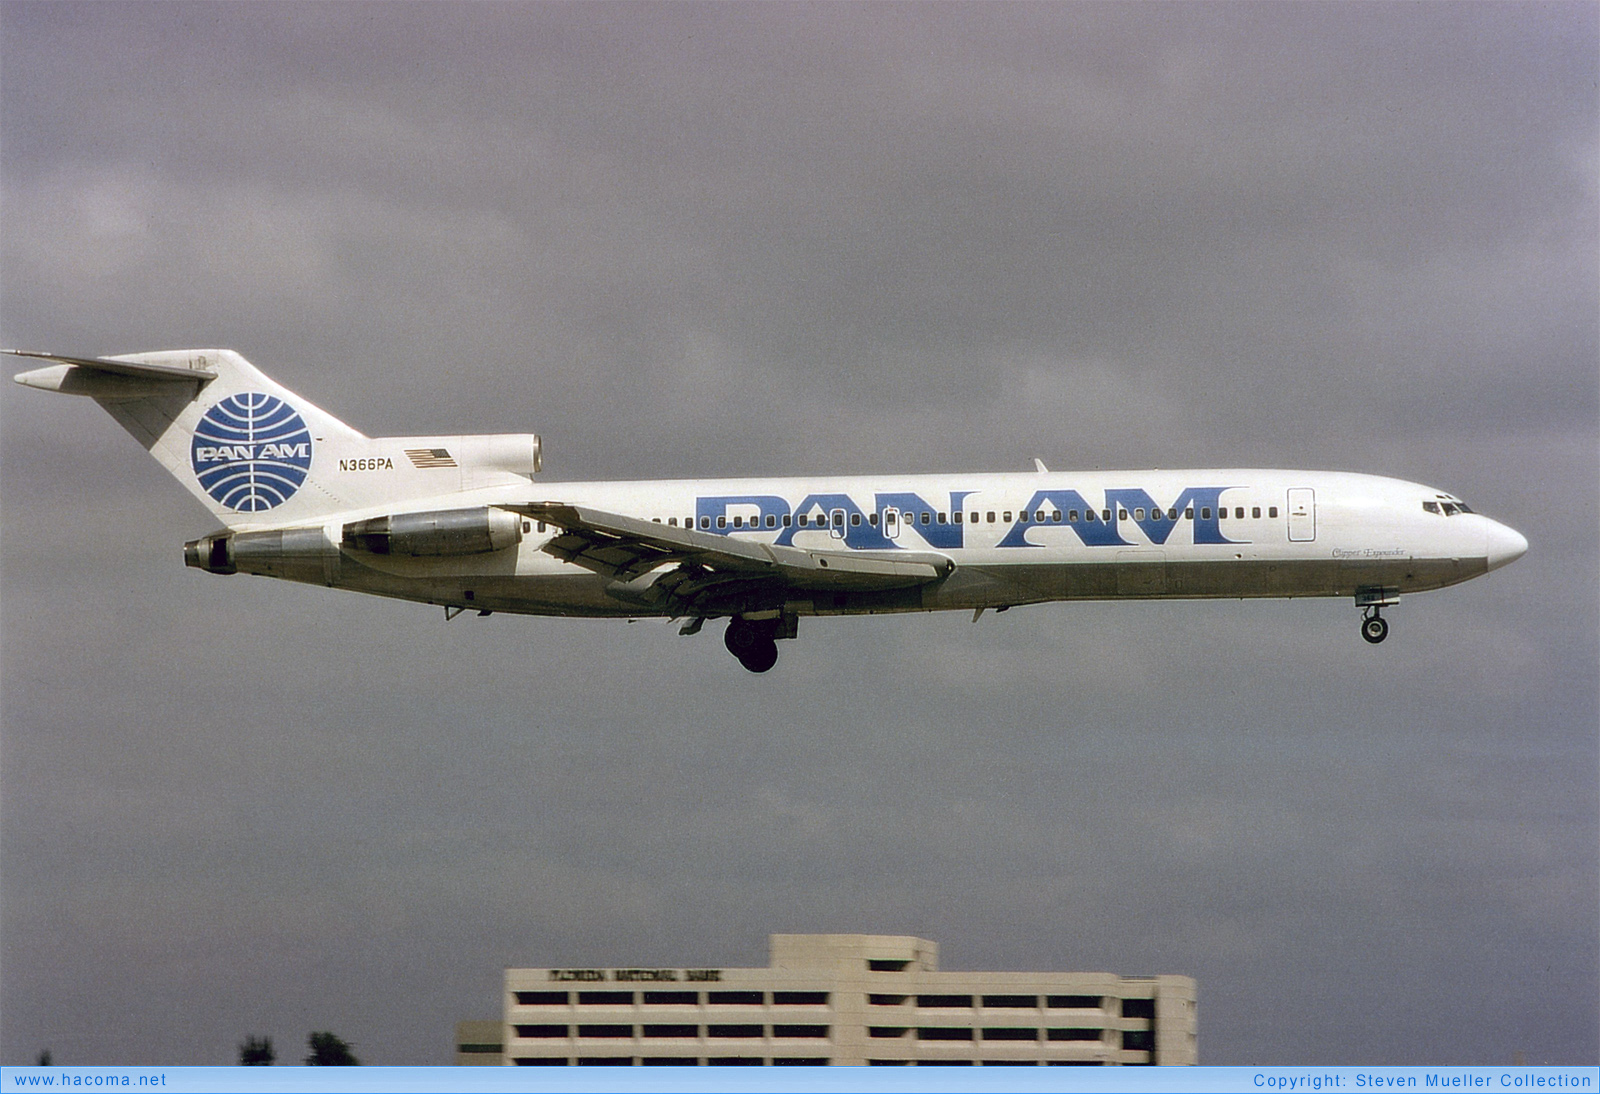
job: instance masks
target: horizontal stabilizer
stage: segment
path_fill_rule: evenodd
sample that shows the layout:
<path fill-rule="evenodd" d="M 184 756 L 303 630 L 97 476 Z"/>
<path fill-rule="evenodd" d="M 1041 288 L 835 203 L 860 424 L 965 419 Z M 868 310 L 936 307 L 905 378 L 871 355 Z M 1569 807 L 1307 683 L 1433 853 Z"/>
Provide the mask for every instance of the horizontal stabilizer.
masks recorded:
<path fill-rule="evenodd" d="M 216 372 L 204 367 L 187 367 L 147 363 L 109 358 L 81 358 L 44 352 L 7 349 L 0 351 L 14 356 L 40 359 L 87 370 L 114 375 L 161 381 L 208 381 L 216 378 Z M 17 377 L 18 382 L 28 384 L 26 377 L 39 375 L 39 373 L 25 373 Z M 38 370 L 42 372 L 55 372 L 58 370 Z"/>

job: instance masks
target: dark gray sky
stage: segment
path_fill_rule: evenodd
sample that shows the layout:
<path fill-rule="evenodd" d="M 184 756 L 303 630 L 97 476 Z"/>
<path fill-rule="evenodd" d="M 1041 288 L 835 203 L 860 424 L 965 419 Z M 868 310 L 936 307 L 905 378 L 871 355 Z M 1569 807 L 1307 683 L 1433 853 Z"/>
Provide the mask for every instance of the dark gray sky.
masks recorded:
<path fill-rule="evenodd" d="M 475 616 L 182 567 L 180 544 L 212 529 L 202 510 L 93 404 L 7 386 L 0 400 L 4 508 L 0 1056 L 5 1062 L 227 1064 L 246 1034 L 269 1035 L 295 1061 L 310 1029 L 336 1029 L 370 1063 L 444 1063 L 456 1019 L 494 1015 L 508 964 L 765 964 L 768 932 L 910 932 L 938 941 L 946 968 L 1186 973 L 1199 979 L 1203 1063 L 1581 1063 L 1600 1056 L 1597 692 L 1600 341 L 1597 337 L 1597 7 L 1592 4 L 518 5 L 3 3 L 0 17 L 0 344 L 77 354 L 227 345 L 368 434 L 540 431 L 553 497 L 561 479 L 867 471 L 1249 465 L 1365 470 L 1433 484 L 1526 533 L 1532 550 L 1510 570 L 1401 603 L 1385 646 L 1367 646 L 1348 601 L 1052 605 L 1007 613 L 810 621 L 768 677 L 747 675 L 708 633 L 681 639 L 669 625 Z"/>

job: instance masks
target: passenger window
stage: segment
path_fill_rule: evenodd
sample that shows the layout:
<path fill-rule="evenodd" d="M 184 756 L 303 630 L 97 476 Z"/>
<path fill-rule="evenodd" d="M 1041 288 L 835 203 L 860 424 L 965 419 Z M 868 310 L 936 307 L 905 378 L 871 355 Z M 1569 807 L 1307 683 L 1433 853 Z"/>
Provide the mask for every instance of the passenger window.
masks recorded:
<path fill-rule="evenodd" d="M 1127 520 L 1129 516 L 1128 511 L 1119 508 L 1118 513 L 1118 520 Z"/>
<path fill-rule="evenodd" d="M 1259 519 L 1261 516 L 1261 511 L 1260 507 L 1252 507 L 1252 519 Z"/>
<path fill-rule="evenodd" d="M 1234 514 L 1236 519 L 1243 519 L 1245 511 L 1243 507 L 1235 507 Z"/>
<path fill-rule="evenodd" d="M 1209 507 L 1201 507 L 1201 518 L 1209 520 L 1211 516 L 1211 511 Z M 1193 515 L 1192 507 L 1188 512 L 1191 519 Z"/>
<path fill-rule="evenodd" d="M 1019 515 L 1019 523 L 1028 523 L 1030 520 L 1030 513 L 1027 511 L 1022 511 Z"/>
<path fill-rule="evenodd" d="M 1051 514 L 1051 521 L 1054 523 L 1061 523 L 1063 518 L 1062 512 L 1058 510 L 1054 510 Z"/>
<path fill-rule="evenodd" d="M 710 529 L 710 517 L 700 517 L 700 525 L 702 529 Z"/>
<path fill-rule="evenodd" d="M 1003 518 L 1005 522 L 1009 523 L 1012 519 L 1012 515 L 1011 511 L 1004 511 Z"/>
<path fill-rule="evenodd" d="M 936 514 L 936 523 L 941 524 L 941 525 L 946 523 L 946 515 L 942 512 Z"/>
<path fill-rule="evenodd" d="M 798 519 L 799 527 L 807 527 L 808 525 L 809 518 L 807 514 L 800 514 Z"/>
<path fill-rule="evenodd" d="M 1136 508 L 1135 513 L 1135 519 L 1141 521 L 1144 519 L 1145 513 L 1144 508 Z M 1122 516 L 1126 518 L 1127 514 L 1123 512 Z"/>
<path fill-rule="evenodd" d="M 1168 510 L 1168 519 L 1174 521 L 1178 520 L 1177 514 L 1177 510 L 1174 508 Z"/>
<path fill-rule="evenodd" d="M 776 515 L 767 515 L 765 519 L 766 527 L 771 528 L 776 526 Z"/>
<path fill-rule="evenodd" d="M 953 523 L 958 524 L 963 523 L 963 513 L 959 511 L 952 513 Z"/>
<path fill-rule="evenodd" d="M 868 515 L 868 520 L 871 525 L 877 526 L 879 522 L 879 516 L 876 512 Z"/>
<path fill-rule="evenodd" d="M 861 513 L 852 513 L 850 516 L 850 524 L 853 526 L 859 526 L 861 523 Z"/>
<path fill-rule="evenodd" d="M 719 529 L 725 528 L 727 525 L 726 516 L 718 516 L 716 522 Z"/>
<path fill-rule="evenodd" d="M 782 519 L 782 525 L 787 528 L 791 526 L 791 514 L 785 514 Z"/>
<path fill-rule="evenodd" d="M 676 527 L 678 522 L 676 517 L 670 517 L 667 522 L 669 526 Z"/>
<path fill-rule="evenodd" d="M 920 521 L 921 525 L 928 525 L 930 522 L 930 515 L 927 511 L 921 512 Z"/>
<path fill-rule="evenodd" d="M 1110 509 L 1106 509 L 1101 511 L 1102 520 L 1106 523 L 1110 523 L 1112 519 L 1112 513 Z"/>
<path fill-rule="evenodd" d="M 1274 506 L 1269 508 L 1268 513 L 1269 518 L 1277 518 L 1279 515 L 1278 507 Z"/>
<path fill-rule="evenodd" d="M 996 519 L 996 513 L 990 510 L 987 514 L 987 522 L 991 524 L 995 523 Z"/>
<path fill-rule="evenodd" d="M 736 529 L 742 527 L 743 520 L 742 516 L 735 516 L 733 519 L 733 525 Z"/>

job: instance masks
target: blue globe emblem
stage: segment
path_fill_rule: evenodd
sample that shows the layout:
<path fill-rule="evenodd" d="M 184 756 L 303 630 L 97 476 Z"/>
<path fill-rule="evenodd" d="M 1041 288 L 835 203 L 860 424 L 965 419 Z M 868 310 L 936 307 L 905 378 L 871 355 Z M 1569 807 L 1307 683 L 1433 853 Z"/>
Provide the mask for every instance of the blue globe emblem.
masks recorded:
<path fill-rule="evenodd" d="M 312 457 L 312 438 L 304 421 L 296 411 L 281 399 L 262 393 L 242 393 L 225 398 L 206 412 L 196 427 L 191 446 L 192 466 L 203 489 L 223 506 L 238 512 L 260 512 L 281 505 L 296 493 L 308 475 Z"/>

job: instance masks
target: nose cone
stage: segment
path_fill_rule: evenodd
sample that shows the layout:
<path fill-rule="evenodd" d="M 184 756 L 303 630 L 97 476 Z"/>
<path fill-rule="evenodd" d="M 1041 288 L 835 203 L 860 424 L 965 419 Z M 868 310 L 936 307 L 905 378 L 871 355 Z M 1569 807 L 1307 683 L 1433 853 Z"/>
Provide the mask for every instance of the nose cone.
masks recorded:
<path fill-rule="evenodd" d="M 1493 570 L 1509 564 L 1525 554 L 1529 546 L 1527 539 L 1515 530 L 1493 521 L 1488 521 L 1486 533 L 1486 553 L 1487 569 Z"/>

